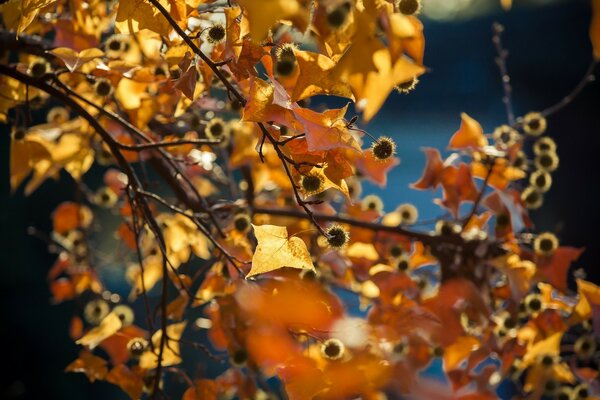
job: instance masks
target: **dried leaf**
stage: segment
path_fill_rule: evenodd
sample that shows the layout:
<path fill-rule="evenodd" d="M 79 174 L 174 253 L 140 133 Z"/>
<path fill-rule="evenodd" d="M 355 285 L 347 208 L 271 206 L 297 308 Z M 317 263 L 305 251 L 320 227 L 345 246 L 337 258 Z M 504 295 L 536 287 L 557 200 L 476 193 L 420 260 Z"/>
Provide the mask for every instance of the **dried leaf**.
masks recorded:
<path fill-rule="evenodd" d="M 138 369 L 131 370 L 126 365 L 120 364 L 114 367 L 106 376 L 106 381 L 118 386 L 133 400 L 137 400 L 142 396 L 144 384 L 143 378 Z"/>
<path fill-rule="evenodd" d="M 591 23 L 590 28 L 590 36 L 592 44 L 593 50 L 593 55 L 596 60 L 600 60 L 600 0 L 592 0 L 592 10 L 593 14 Z"/>
<path fill-rule="evenodd" d="M 92 48 L 77 52 L 70 48 L 64 47 L 60 47 L 49 51 L 49 52 L 62 60 L 69 71 L 72 72 L 76 70 L 84 64 L 94 59 L 104 56 L 104 52 L 97 48 Z"/>
<path fill-rule="evenodd" d="M 80 352 L 79 358 L 74 361 L 66 367 L 65 371 L 70 372 L 85 373 L 91 383 L 97 380 L 103 380 L 108 372 L 107 361 L 100 357 L 93 355 L 90 351 L 84 350 Z"/>
<path fill-rule="evenodd" d="M 284 267 L 288 267 L 300 269 L 315 269 L 310 254 L 303 240 L 297 237 L 288 238 L 287 228 L 271 225 L 261 225 L 263 226 L 252 225 L 258 242 L 252 261 L 252 267 L 246 278 L 256 275 L 276 270 Z"/>
<path fill-rule="evenodd" d="M 122 322 L 118 315 L 112 312 L 103 319 L 98 327 L 93 328 L 75 343 L 88 347 L 89 349 L 93 349 L 101 343 L 102 341 L 116 333 L 122 326 Z"/>
<path fill-rule="evenodd" d="M 188 321 L 183 321 L 166 327 L 167 338 L 162 355 L 161 364 L 163 367 L 175 365 L 181 363 L 180 347 L 179 342 Z M 140 356 L 139 365 L 145 369 L 155 369 L 158 365 L 158 360 L 163 331 L 162 328 L 154 333 L 151 339 L 155 350 L 155 352 L 148 350 Z"/>
<path fill-rule="evenodd" d="M 475 120 L 465 113 L 461 113 L 461 125 L 458 131 L 454 133 L 449 143 L 449 148 L 454 149 L 478 149 L 487 145 L 488 141 L 483 132 L 481 125 Z"/>

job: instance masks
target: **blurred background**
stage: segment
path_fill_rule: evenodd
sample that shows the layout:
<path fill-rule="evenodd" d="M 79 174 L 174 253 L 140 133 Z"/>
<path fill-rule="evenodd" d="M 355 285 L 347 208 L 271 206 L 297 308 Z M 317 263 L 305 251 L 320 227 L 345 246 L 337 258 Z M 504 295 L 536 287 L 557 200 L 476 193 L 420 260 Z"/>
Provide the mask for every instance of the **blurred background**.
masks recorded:
<path fill-rule="evenodd" d="M 424 0 L 424 18 L 426 43 L 425 64 L 431 71 L 422 77 L 417 89 L 409 95 L 392 94 L 378 116 L 365 128 L 374 135 L 392 136 L 397 142 L 401 165 L 390 172 L 387 190 L 367 185 L 364 192 L 381 194 L 388 212 L 401 202 L 411 202 L 417 205 L 424 220 L 444 214 L 433 202 L 431 193 L 411 191 L 407 186 L 418 179 L 424 165 L 423 147 L 445 148 L 451 135 L 459 128 L 461 112 L 466 112 L 481 123 L 487 133 L 506 121 L 499 75 L 494 59 L 496 55 L 491 41 L 493 21 L 505 25 L 503 44 L 509 50 L 508 67 L 512 80 L 516 115 L 544 109 L 562 99 L 581 79 L 591 60 L 591 47 L 588 36 L 590 6 L 587 0 L 514 0 L 514 8 L 508 13 L 502 11 L 498 0 Z M 70 303 L 50 305 L 46 274 L 55 257 L 48 254 L 44 243 L 27 235 L 27 226 L 34 226 L 47 233 L 51 228 L 50 214 L 59 202 L 73 198 L 73 188 L 69 180 L 48 181 L 29 198 L 20 192 L 9 196 L 9 128 L 0 125 L 1 174 L 0 219 L 0 246 L 2 253 L 0 280 L 0 357 L 6 371 L 0 374 L 0 399 L 116 399 L 127 398 L 119 390 L 105 383 L 89 384 L 83 374 L 63 373 L 64 368 L 77 356 L 79 350 L 68 337 L 69 321 L 75 306 Z M 572 269 L 583 268 L 592 282 L 600 283 L 600 187 L 600 83 L 593 83 L 569 106 L 549 118 L 548 135 L 557 141 L 561 167 L 553 174 L 554 184 L 541 209 L 531 213 L 537 229 L 556 232 L 563 244 L 587 249 Z M 91 179 L 101 176 L 92 170 Z"/>

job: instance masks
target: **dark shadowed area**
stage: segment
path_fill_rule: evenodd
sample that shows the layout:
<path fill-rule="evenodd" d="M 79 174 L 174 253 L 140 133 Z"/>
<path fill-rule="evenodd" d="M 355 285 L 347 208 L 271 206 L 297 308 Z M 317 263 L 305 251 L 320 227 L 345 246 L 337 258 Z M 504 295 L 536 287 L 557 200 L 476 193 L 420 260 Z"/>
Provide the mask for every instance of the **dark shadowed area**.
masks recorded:
<path fill-rule="evenodd" d="M 426 54 L 425 63 L 432 71 L 423 77 L 416 91 L 408 95 L 393 94 L 375 120 L 366 127 L 372 134 L 393 136 L 398 144 L 398 154 L 403 162 L 390 175 L 387 189 L 368 187 L 368 191 L 382 194 L 388 212 L 401 202 L 413 202 L 418 206 L 424 219 L 441 215 L 443 211 L 432 203 L 432 194 L 409 190 L 408 184 L 417 180 L 424 165 L 424 157 L 419 148 L 428 146 L 443 149 L 460 123 L 460 113 L 464 111 L 479 121 L 488 133 L 505 121 L 502 90 L 491 40 L 491 26 L 495 20 L 505 25 L 504 44 L 510 51 L 508 66 L 514 90 L 515 111 L 517 115 L 545 108 L 559 101 L 580 81 L 591 60 L 591 47 L 588 37 L 590 9 L 587 1 L 568 1 L 521 5 L 519 0 L 511 13 L 502 13 L 495 0 L 471 1 L 493 3 L 493 12 L 466 20 L 443 21 L 425 20 Z M 46 275 L 54 260 L 47 252 L 45 243 L 27 235 L 27 227 L 34 226 L 44 232 L 51 230 L 50 214 L 59 202 L 75 197 L 71 180 L 48 181 L 30 197 L 24 197 L 21 191 L 9 196 L 9 128 L 0 126 L 1 167 L 0 238 L 2 257 L 0 279 L 0 309 L 2 316 L 0 327 L 0 352 L 4 371 L 0 376 L 0 399 L 121 399 L 127 396 L 105 383 L 89 384 L 83 374 L 63 373 L 65 366 L 77 356 L 79 349 L 68 337 L 69 320 L 76 306 L 70 302 L 51 306 Z M 600 224 L 600 83 L 593 83 L 571 104 L 549 119 L 548 135 L 557 141 L 561 167 L 553 174 L 554 184 L 541 210 L 531 213 L 537 229 L 555 231 L 563 244 L 587 248 L 573 269 L 584 268 L 590 280 L 600 283 L 600 246 L 597 241 Z M 89 180 L 101 180 L 99 172 L 92 169 Z"/>

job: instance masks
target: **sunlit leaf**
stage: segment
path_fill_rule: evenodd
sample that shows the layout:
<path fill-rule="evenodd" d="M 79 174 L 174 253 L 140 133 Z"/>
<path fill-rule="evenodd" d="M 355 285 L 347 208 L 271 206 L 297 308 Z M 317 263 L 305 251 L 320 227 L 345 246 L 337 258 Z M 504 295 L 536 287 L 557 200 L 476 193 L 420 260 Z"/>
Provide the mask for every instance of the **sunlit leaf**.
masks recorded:
<path fill-rule="evenodd" d="M 258 245 L 255 251 L 252 261 L 252 267 L 246 278 L 256 275 L 276 270 L 284 267 L 288 267 L 300 269 L 313 269 L 314 267 L 309 252 L 303 240 L 297 237 L 288 237 L 288 233 L 286 228 L 272 225 L 263 225 L 261 226 L 253 225 L 255 235 L 258 241 Z"/>

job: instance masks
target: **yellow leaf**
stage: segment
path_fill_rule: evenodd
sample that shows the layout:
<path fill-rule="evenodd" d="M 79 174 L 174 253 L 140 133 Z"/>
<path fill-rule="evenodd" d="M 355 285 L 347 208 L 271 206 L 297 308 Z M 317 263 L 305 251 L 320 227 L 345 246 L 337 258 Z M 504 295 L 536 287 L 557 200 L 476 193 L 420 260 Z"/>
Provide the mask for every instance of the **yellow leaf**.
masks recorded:
<path fill-rule="evenodd" d="M 306 192 L 306 195 L 311 196 L 321 193 L 331 188 L 333 188 L 341 192 L 350 200 L 349 190 L 346 181 L 343 179 L 338 180 L 340 181 L 335 182 L 329 178 L 327 174 L 327 169 L 328 167 L 326 163 L 322 168 L 314 167 L 304 175 L 318 177 L 321 182 L 321 184 L 318 189 L 311 192 Z"/>
<path fill-rule="evenodd" d="M 250 34 L 253 41 L 259 42 L 266 38 L 271 27 L 278 21 L 288 19 L 301 20 L 307 17 L 301 14 L 303 10 L 297 0 L 263 0 L 259 1 L 253 0 L 240 0 L 239 3 L 247 15 L 250 26 Z"/>
<path fill-rule="evenodd" d="M 366 122 L 372 119 L 382 106 L 390 93 L 396 85 L 410 80 L 421 75 L 425 72 L 425 68 L 416 64 L 407 57 L 402 57 L 393 63 L 389 49 L 382 49 L 375 52 L 373 56 L 373 60 L 377 69 L 369 72 L 365 75 L 356 75 L 351 77 L 349 81 L 352 87 L 357 100 L 357 107 L 363 111 L 363 117 Z"/>
<path fill-rule="evenodd" d="M 23 181 L 31 172 L 33 167 L 39 162 L 43 160 L 51 160 L 52 157 L 47 147 L 45 146 L 43 141 L 39 141 L 34 138 L 27 138 L 23 140 L 11 139 L 10 162 L 10 170 L 11 190 L 16 190 Z"/>
<path fill-rule="evenodd" d="M 69 70 L 71 72 L 75 71 L 84 64 L 96 58 L 104 56 L 104 52 L 97 48 L 92 48 L 77 52 L 69 48 L 63 47 L 52 49 L 50 53 L 61 59 Z"/>
<path fill-rule="evenodd" d="M 57 0 L 12 0 L 5 3 L 0 6 L 0 13 L 2 14 L 5 25 L 11 30 L 15 30 L 17 35 L 23 32 L 31 24 L 42 8 L 46 7 Z"/>
<path fill-rule="evenodd" d="M 592 0 L 592 10 L 593 14 L 591 23 L 590 28 L 590 38 L 592 43 L 593 51 L 593 55 L 596 60 L 600 60 L 600 0 Z"/>
<path fill-rule="evenodd" d="M 285 267 L 290 267 L 300 269 L 315 269 L 307 248 L 303 240 L 297 237 L 288 238 L 287 228 L 271 225 L 264 225 L 260 226 L 252 225 L 258 242 L 252 261 L 252 267 L 246 278 L 256 275 L 272 271 Z"/>
<path fill-rule="evenodd" d="M 291 97 L 292 101 L 297 101 L 319 94 L 336 95 L 354 100 L 354 97 L 348 84 L 332 78 L 330 73 L 337 64 L 325 55 L 306 51 L 296 51 L 296 58 L 298 63 L 299 75 L 294 87 Z"/>
<path fill-rule="evenodd" d="M 188 321 L 184 321 L 179 323 L 173 324 L 166 327 L 167 337 L 165 345 L 162 354 L 161 365 L 166 367 L 179 364 L 182 360 L 180 356 L 180 350 L 179 341 Z M 158 365 L 158 357 L 160 350 L 160 346 L 163 333 L 162 329 L 155 332 L 151 338 L 155 351 L 148 350 L 140 356 L 139 365 L 145 369 L 155 369 Z"/>
<path fill-rule="evenodd" d="M 512 0 L 500 0 L 502 6 L 504 10 L 510 10 L 512 6 Z"/>
<path fill-rule="evenodd" d="M 116 333 L 122 326 L 122 322 L 118 315 L 112 312 L 101 321 L 99 326 L 92 329 L 75 343 L 88 347 L 90 349 L 94 349 L 100 342 Z"/>
<path fill-rule="evenodd" d="M 144 0 L 123 0 L 118 2 L 118 9 L 115 22 L 115 26 L 117 31 L 125 34 L 138 32 L 144 29 L 148 29 L 163 36 L 168 36 L 172 29 L 172 27 L 164 16 L 151 4 Z M 160 2 L 167 11 L 171 11 L 171 2 L 163 1 Z"/>

